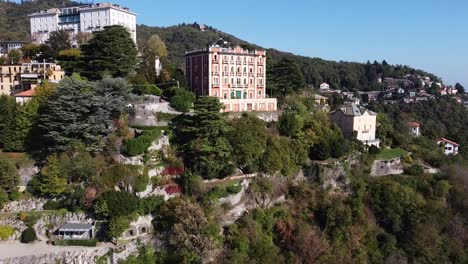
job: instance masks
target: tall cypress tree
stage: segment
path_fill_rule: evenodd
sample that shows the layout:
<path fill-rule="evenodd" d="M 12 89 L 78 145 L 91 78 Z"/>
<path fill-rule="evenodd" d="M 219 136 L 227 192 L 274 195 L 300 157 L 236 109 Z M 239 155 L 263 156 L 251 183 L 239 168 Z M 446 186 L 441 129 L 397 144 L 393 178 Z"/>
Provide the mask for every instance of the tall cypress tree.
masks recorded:
<path fill-rule="evenodd" d="M 16 102 L 14 97 L 4 95 L 0 97 L 0 147 L 5 151 L 15 151 L 15 129 L 16 107 Z"/>
<path fill-rule="evenodd" d="M 232 172 L 233 168 L 231 157 L 232 149 L 229 142 L 228 137 L 231 128 L 226 122 L 224 115 L 220 112 L 222 105 L 217 98 L 209 97 L 201 97 L 194 103 L 195 114 L 191 116 L 187 115 L 180 118 L 176 123 L 176 128 L 175 132 L 176 142 L 180 145 L 180 149 L 186 166 L 203 177 L 208 179 L 225 177 Z"/>

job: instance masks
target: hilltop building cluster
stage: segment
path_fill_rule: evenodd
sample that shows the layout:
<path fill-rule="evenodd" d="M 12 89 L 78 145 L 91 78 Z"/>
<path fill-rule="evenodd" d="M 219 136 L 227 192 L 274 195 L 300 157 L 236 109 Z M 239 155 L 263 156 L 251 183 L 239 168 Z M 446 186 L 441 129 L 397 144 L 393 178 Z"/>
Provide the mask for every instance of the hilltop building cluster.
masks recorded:
<path fill-rule="evenodd" d="M 105 26 L 118 25 L 125 26 L 136 44 L 136 14 L 126 7 L 110 3 L 98 3 L 94 4 L 62 8 L 54 8 L 40 11 L 29 15 L 31 27 L 31 32 L 32 42 L 38 44 L 43 44 L 48 40 L 51 32 L 62 30 L 69 32 L 73 45 L 78 45 L 88 39 L 92 32 L 102 30 Z"/>

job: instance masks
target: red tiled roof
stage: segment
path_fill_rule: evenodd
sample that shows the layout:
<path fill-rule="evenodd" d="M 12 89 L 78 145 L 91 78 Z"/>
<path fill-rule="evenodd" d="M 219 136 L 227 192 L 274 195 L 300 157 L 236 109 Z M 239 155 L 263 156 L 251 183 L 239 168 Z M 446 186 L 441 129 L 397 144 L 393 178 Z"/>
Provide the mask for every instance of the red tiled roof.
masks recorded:
<path fill-rule="evenodd" d="M 17 94 L 13 96 L 18 97 L 35 97 L 36 95 L 35 91 L 34 89 L 30 89 L 30 90 L 25 91 Z"/>
<path fill-rule="evenodd" d="M 409 122 L 409 126 L 412 127 L 420 127 L 420 124 L 416 122 Z"/>
<path fill-rule="evenodd" d="M 457 143 L 452 141 L 445 138 L 442 138 L 437 141 L 439 142 L 444 142 L 449 143 L 455 146 L 461 146 Z"/>

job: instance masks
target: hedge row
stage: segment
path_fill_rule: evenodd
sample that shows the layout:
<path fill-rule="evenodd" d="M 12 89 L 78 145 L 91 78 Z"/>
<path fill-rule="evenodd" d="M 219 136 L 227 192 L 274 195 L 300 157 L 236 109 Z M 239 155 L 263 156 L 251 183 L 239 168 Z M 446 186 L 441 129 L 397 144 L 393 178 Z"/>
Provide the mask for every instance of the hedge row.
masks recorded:
<path fill-rule="evenodd" d="M 52 243 L 56 246 L 75 246 L 92 247 L 96 247 L 97 243 L 97 240 L 95 239 L 91 239 L 87 240 L 56 240 Z"/>
<path fill-rule="evenodd" d="M 147 130 L 143 131 L 141 135 L 139 137 L 131 139 L 126 139 L 125 144 L 126 153 L 131 156 L 135 156 L 140 155 L 146 152 L 147 149 L 151 146 L 152 142 L 159 138 L 161 135 L 161 131 L 162 130 L 159 129 L 155 130 Z"/>

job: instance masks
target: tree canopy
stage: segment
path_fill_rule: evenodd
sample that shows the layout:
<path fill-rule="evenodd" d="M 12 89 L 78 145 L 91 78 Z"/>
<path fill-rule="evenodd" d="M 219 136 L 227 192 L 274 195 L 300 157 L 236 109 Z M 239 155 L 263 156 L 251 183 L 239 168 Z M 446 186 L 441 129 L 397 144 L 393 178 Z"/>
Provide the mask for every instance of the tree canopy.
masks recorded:
<path fill-rule="evenodd" d="M 106 75 L 110 75 L 113 77 L 127 77 L 134 69 L 137 62 L 137 51 L 135 43 L 133 42 L 127 29 L 121 26 L 107 26 L 101 31 L 94 32 L 94 37 L 86 44 L 81 45 L 82 61 L 79 70 L 82 76 L 86 77 L 92 80 L 102 79 Z"/>

